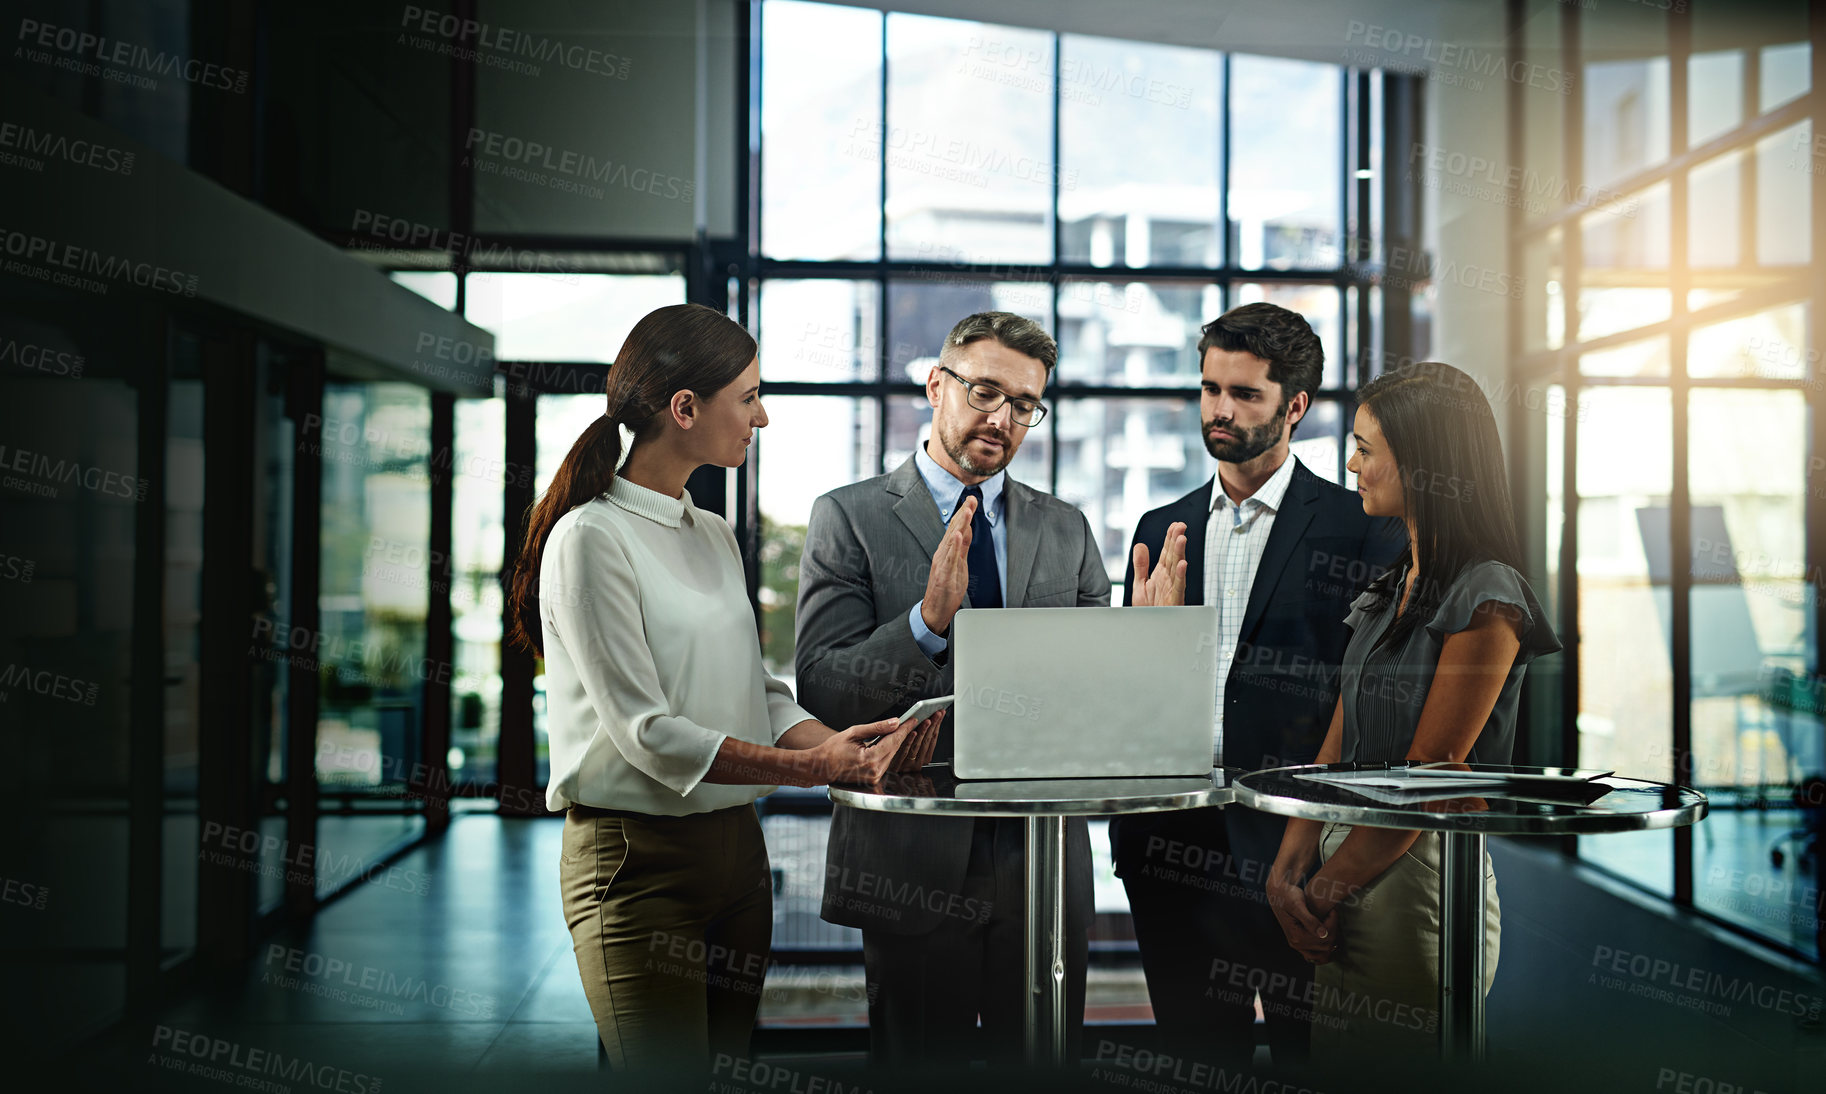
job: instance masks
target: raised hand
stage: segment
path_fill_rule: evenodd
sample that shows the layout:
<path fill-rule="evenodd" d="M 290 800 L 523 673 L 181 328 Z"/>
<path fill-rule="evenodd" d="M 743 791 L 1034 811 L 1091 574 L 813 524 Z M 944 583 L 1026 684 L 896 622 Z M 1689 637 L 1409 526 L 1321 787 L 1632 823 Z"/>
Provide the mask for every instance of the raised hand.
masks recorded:
<path fill-rule="evenodd" d="M 1168 528 L 1158 566 L 1149 570 L 1149 552 L 1146 544 L 1138 543 L 1134 546 L 1132 562 L 1137 579 L 1129 592 L 1129 603 L 1133 606 L 1183 606 L 1188 563 L 1185 557 L 1187 541 L 1185 522 L 1175 522 Z"/>
<path fill-rule="evenodd" d="M 926 627 L 935 634 L 946 634 L 968 591 L 969 575 L 968 558 L 972 535 L 972 524 L 978 501 L 973 497 L 966 499 L 958 506 L 932 559 L 925 593 L 921 603 L 921 615 Z"/>

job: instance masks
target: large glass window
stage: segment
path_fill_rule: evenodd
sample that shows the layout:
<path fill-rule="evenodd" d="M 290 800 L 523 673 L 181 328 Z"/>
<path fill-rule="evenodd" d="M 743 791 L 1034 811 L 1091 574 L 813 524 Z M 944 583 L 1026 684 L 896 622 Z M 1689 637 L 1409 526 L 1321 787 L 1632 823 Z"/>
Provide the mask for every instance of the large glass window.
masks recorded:
<path fill-rule="evenodd" d="M 561 463 L 586 428 L 606 411 L 605 397 L 600 394 L 546 394 L 538 397 L 536 405 L 536 455 L 534 471 L 535 496 L 542 496 L 549 487 Z M 536 785 L 544 785 L 549 769 L 549 735 L 545 694 L 543 658 L 535 661 L 533 726 Z"/>
<path fill-rule="evenodd" d="M 760 126 L 765 150 L 760 183 L 764 245 L 769 255 L 785 259 L 875 259 L 880 255 L 880 147 L 884 139 L 880 106 L 882 14 L 874 11 L 782 0 L 772 0 L 761 7 L 761 35 L 768 48 L 762 73 Z"/>
<path fill-rule="evenodd" d="M 794 625 L 799 563 L 812 503 L 824 492 L 874 475 L 881 430 L 878 403 L 872 399 L 833 395 L 774 395 L 762 400 L 770 423 L 758 433 L 753 457 L 758 463 L 761 534 L 759 595 L 762 613 L 762 643 L 764 659 L 769 671 L 788 680 L 794 675 Z"/>
<path fill-rule="evenodd" d="M 317 762 L 319 780 L 328 787 L 401 787 L 412 764 L 422 706 L 429 563 L 429 398 L 423 390 L 406 384 L 326 384 L 322 436 L 323 462 L 322 570 L 320 600 L 323 635 L 319 657 L 323 667 Z"/>
<path fill-rule="evenodd" d="M 1223 99 L 1223 56 L 1213 51 L 1065 34 L 1060 47 L 1060 187 L 1061 260 L 1098 266 L 1216 266 L 1223 261 L 1221 114 Z"/>
<path fill-rule="evenodd" d="M 682 279 L 672 275 L 652 275 L 473 273 L 465 278 L 466 297 L 465 318 L 496 334 L 495 356 L 498 361 L 576 362 L 611 362 L 637 320 L 655 308 L 685 302 Z"/>
<path fill-rule="evenodd" d="M 263 343 L 259 357 L 257 395 L 253 425 L 256 474 L 254 535 L 255 581 L 254 621 L 250 629 L 249 666 L 253 704 L 252 722 L 254 769 L 267 785 L 268 812 L 261 817 L 262 840 L 258 881 L 258 906 L 262 913 L 278 905 L 284 896 L 286 822 L 278 807 L 278 798 L 287 780 L 287 742 L 290 726 L 291 658 L 298 655 L 283 638 L 292 633 L 293 546 L 294 542 L 293 484 L 298 451 L 295 424 L 286 412 L 287 366 L 271 348 Z"/>
<path fill-rule="evenodd" d="M 1722 5 L 1664 14 L 1601 6 L 1580 11 L 1576 24 L 1527 43 L 1584 75 L 1582 97 L 1522 96 L 1529 153 L 1579 148 L 1585 173 L 1532 217 L 1512 246 L 1527 266 L 1526 295 L 1512 306 L 1529 356 L 1520 379 L 1551 391 L 1550 410 L 1536 473 L 1547 485 L 1544 499 L 1520 498 L 1526 526 L 1543 529 L 1547 595 L 1575 657 L 1539 692 L 1571 726 L 1569 763 L 1695 785 L 1710 795 L 1711 811 L 1699 830 L 1581 837 L 1578 854 L 1632 882 L 1802 954 L 1817 954 L 1818 905 L 1819 869 L 1806 824 L 1819 811 L 1812 780 L 1826 774 L 1817 629 L 1823 565 L 1810 525 L 1821 512 L 1808 475 L 1823 464 L 1820 432 L 1809 411 L 1818 339 L 1809 329 L 1807 266 L 1816 250 L 1809 195 L 1821 158 L 1812 154 L 1811 122 L 1794 107 L 1809 85 L 1805 5 L 1788 3 L 1747 22 Z M 1569 461 L 1575 490 L 1562 490 Z"/>
<path fill-rule="evenodd" d="M 782 278 L 766 282 L 760 295 L 760 326 L 771 333 L 760 357 L 764 381 L 837 381 L 874 379 L 880 360 L 877 343 L 880 296 L 876 283 L 826 279 L 795 280 Z"/>
<path fill-rule="evenodd" d="M 885 163 L 887 244 L 890 259 L 1044 263 L 1053 258 L 1052 217 L 1054 184 L 1052 75 L 1055 68 L 1055 35 L 1046 32 L 891 12 L 887 18 L 887 110 L 877 141 Z"/>
<path fill-rule="evenodd" d="M 451 585 L 449 591 L 452 614 L 454 660 L 451 741 L 447 760 L 452 782 L 494 782 L 501 720 L 501 657 L 503 598 L 500 580 L 505 544 L 504 486 L 523 472 L 501 460 L 504 440 L 504 402 L 498 398 L 457 400 L 455 410 Z"/>
<path fill-rule="evenodd" d="M 899 466 L 927 436 L 931 413 L 921 387 L 951 326 L 970 312 L 1005 309 L 1035 319 L 1054 333 L 1061 355 L 1046 395 L 1054 413 L 1026 437 L 1010 473 L 1087 507 L 1116 580 L 1135 521 L 1210 477 L 1214 467 L 1200 440 L 1196 397 L 1200 327 L 1227 307 L 1265 299 L 1302 312 L 1320 335 L 1328 355 L 1321 397 L 1296 437 L 1296 453 L 1326 479 L 1340 479 L 1344 383 L 1359 352 L 1354 266 L 1346 266 L 1345 226 L 1355 190 L 1345 179 L 1382 162 L 1380 148 L 1359 164 L 1342 130 L 1356 79 L 1339 66 L 806 3 L 772 0 L 763 5 L 762 189 L 757 324 L 772 423 L 756 448 L 763 607 L 772 658 L 789 649 L 793 553 L 815 496 L 835 485 Z M 873 212 L 885 228 L 886 253 L 872 248 Z M 1275 272 L 1274 279 L 1230 279 L 1235 268 Z M 887 180 L 881 193 L 857 159 Z M 1372 312 L 1391 294 L 1371 292 Z"/>
<path fill-rule="evenodd" d="M 1056 494 L 1084 511 L 1101 546 L 1106 567 L 1116 582 L 1124 576 L 1130 538 L 1142 515 L 1185 494 L 1212 475 L 1214 466 L 1203 447 L 1196 399 L 1118 398 L 1084 398 L 1065 401 L 1058 407 L 1059 473 Z"/>
<path fill-rule="evenodd" d="M 1671 562 L 1668 507 L 1672 484 L 1669 393 L 1663 388 L 1593 388 L 1581 397 L 1577 484 L 1580 709 L 1577 718 L 1581 763 L 1647 778 L 1672 780 Z M 1582 853 L 1665 894 L 1672 893 L 1669 831 L 1598 836 L 1583 841 Z"/>
<path fill-rule="evenodd" d="M 1014 479 L 1062 498 L 1086 513 L 1113 584 L 1123 580 L 1130 536 L 1142 515 L 1199 487 L 1216 469 L 1201 440 L 1198 401 L 1200 327 L 1230 306 L 1264 299 L 1304 313 L 1322 339 L 1328 359 L 1319 396 L 1294 437 L 1294 453 L 1324 479 L 1339 480 L 1348 383 L 1385 306 L 1407 309 L 1425 282 L 1373 289 L 1374 263 L 1350 245 L 1347 232 L 1377 230 L 1384 163 L 1403 161 L 1381 150 L 1380 75 L 1331 65 L 784 0 L 762 4 L 760 165 L 756 325 L 769 418 L 752 455 L 763 653 L 773 672 L 791 674 L 799 560 L 813 501 L 825 491 L 900 467 L 930 435 L 932 411 L 923 388 L 950 328 L 974 311 L 1005 310 L 1039 321 L 1057 340 L 1060 360 L 1044 395 L 1050 414 L 1026 435 L 1008 470 Z M 792 948 L 854 947 L 816 924 L 826 818 L 770 797 L 766 833 L 782 878 L 775 906 Z M 1099 851 L 1098 910 L 1124 923 L 1124 892 Z M 1358 177 L 1370 178 L 1369 207 L 1359 207 Z M 1367 133 L 1354 132 L 1358 104 L 1372 119 Z M 833 1004 L 829 1020 L 855 1020 Z"/>
<path fill-rule="evenodd" d="M 1203 324 L 1222 312 L 1220 288 L 1214 285 L 1131 282 L 1071 281 L 1060 288 L 1058 337 L 1060 351 L 1059 382 L 1140 387 L 1195 387 L 1199 381 L 1198 345 Z"/>
<path fill-rule="evenodd" d="M 1319 63 L 1239 55 L 1233 57 L 1230 115 L 1232 157 L 1226 207 L 1235 242 L 1234 265 L 1247 269 L 1317 269 L 1336 266 L 1343 260 L 1341 121 L 1342 68 Z M 1289 117 L 1302 119 L 1298 127 L 1287 124 Z"/>
<path fill-rule="evenodd" d="M 320 441 L 323 467 L 320 570 L 319 715 L 315 762 L 318 781 L 326 794 L 358 806 L 360 798 L 401 799 L 420 756 L 426 681 L 442 670 L 426 657 L 426 620 L 430 591 L 430 398 L 424 389 L 405 383 L 326 383 Z M 423 824 L 417 817 L 326 818 L 319 828 L 318 891 L 331 891 L 353 877 L 374 856 Z"/>
<path fill-rule="evenodd" d="M 203 717 L 202 672 L 205 474 L 204 391 L 201 360 L 193 340 L 181 336 L 174 357 L 174 375 L 168 386 L 165 483 L 165 562 L 163 748 L 163 834 L 174 849 L 199 846 L 198 798 Z M 178 853 L 161 856 L 161 947 L 168 958 L 194 949 L 198 919 L 198 855 Z"/>

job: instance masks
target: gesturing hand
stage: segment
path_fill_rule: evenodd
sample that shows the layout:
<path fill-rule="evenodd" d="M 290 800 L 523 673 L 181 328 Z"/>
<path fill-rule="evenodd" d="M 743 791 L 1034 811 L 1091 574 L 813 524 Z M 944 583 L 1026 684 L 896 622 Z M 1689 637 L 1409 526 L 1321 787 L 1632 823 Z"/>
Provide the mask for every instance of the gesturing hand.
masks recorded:
<path fill-rule="evenodd" d="M 968 556 L 972 537 L 972 523 L 978 502 L 975 497 L 965 498 L 957 508 L 933 556 L 925 592 L 921 605 L 921 615 L 926 627 L 935 634 L 945 634 L 968 592 L 969 576 Z"/>
<path fill-rule="evenodd" d="M 1169 526 L 1163 545 L 1159 564 L 1150 571 L 1148 547 L 1142 543 L 1135 544 L 1132 559 L 1136 580 L 1129 592 L 1129 603 L 1133 606 L 1183 606 L 1188 563 L 1185 557 L 1187 541 L 1185 522 L 1176 522 Z"/>
<path fill-rule="evenodd" d="M 930 761 L 939 737 L 939 729 L 948 711 L 941 710 L 920 723 L 911 731 L 901 735 L 899 749 L 889 770 L 896 772 L 917 772 Z"/>

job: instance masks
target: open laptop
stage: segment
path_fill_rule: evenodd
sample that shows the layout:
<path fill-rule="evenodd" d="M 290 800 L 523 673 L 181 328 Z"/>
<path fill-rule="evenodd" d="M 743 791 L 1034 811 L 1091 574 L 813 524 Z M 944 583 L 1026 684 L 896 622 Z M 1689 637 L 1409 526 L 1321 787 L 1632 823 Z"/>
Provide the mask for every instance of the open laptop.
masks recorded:
<path fill-rule="evenodd" d="M 1213 606 L 1188 607 L 1050 608 L 963 610 L 954 617 L 953 773 L 960 779 L 1015 779 L 1206 775 L 1212 769 L 1219 612 Z"/>

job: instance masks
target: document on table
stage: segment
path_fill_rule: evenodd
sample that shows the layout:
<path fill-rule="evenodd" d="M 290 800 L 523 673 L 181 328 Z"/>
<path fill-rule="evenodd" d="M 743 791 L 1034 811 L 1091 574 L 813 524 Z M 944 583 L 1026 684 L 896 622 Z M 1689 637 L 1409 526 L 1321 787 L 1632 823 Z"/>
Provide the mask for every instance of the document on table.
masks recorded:
<path fill-rule="evenodd" d="M 1521 772 L 1475 772 L 1446 768 L 1400 767 L 1354 771 L 1298 774 L 1296 778 L 1346 789 L 1377 801 L 1395 804 L 1418 803 L 1482 794 L 1498 795 L 1509 800 L 1536 801 L 1551 804 L 1588 803 L 1608 792 L 1610 787 L 1594 781 L 1612 772 L 1581 772 L 1577 774 L 1540 774 Z"/>
<path fill-rule="evenodd" d="M 1486 777 L 1473 773 L 1418 772 L 1408 769 L 1395 769 L 1315 774 L 1300 774 L 1295 777 L 1303 780 L 1339 786 L 1349 789 L 1370 788 L 1388 791 L 1410 791 L 1417 792 L 1478 787 L 1493 788 L 1503 785 L 1501 780 Z"/>

